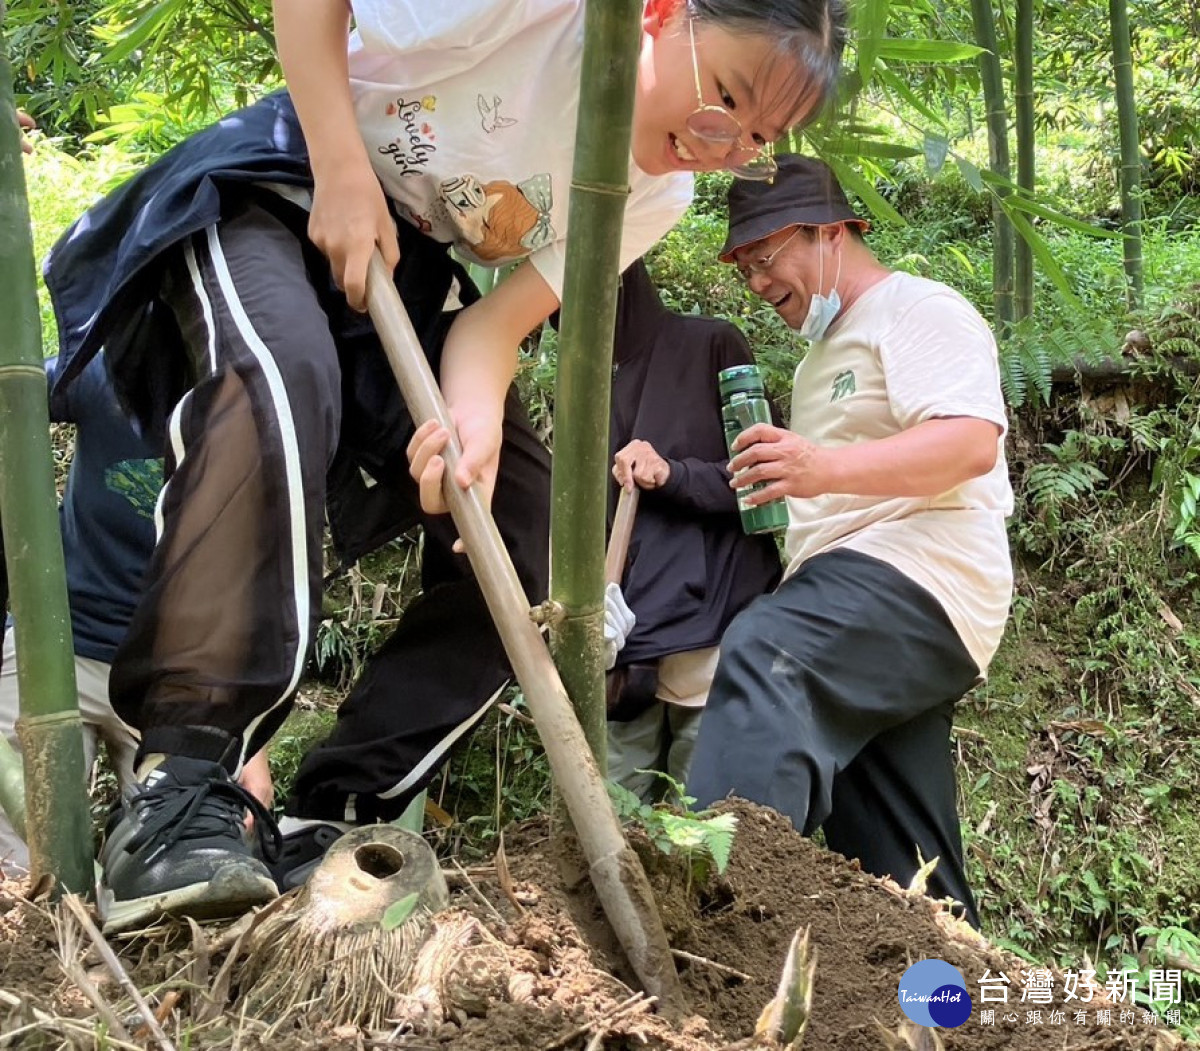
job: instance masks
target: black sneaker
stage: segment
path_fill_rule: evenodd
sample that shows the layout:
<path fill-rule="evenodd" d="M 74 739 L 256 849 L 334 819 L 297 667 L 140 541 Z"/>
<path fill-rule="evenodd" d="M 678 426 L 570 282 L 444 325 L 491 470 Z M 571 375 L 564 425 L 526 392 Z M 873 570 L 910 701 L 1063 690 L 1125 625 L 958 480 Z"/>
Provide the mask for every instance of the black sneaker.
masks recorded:
<path fill-rule="evenodd" d="M 281 893 L 303 885 L 320 863 L 331 845 L 345 834 L 343 829 L 331 824 L 314 824 L 283 836 L 277 858 L 270 868 Z"/>
<path fill-rule="evenodd" d="M 276 887 L 265 864 L 254 856 L 245 836 L 244 815 L 249 809 L 266 856 L 276 855 L 280 837 L 272 816 L 255 797 L 230 779 L 222 764 L 180 756 L 168 756 L 145 780 L 126 789 L 111 811 L 99 857 L 102 873 L 99 889 L 99 907 L 106 933 L 133 928 L 164 915 L 186 915 L 201 919 L 234 916 L 277 897 Z"/>

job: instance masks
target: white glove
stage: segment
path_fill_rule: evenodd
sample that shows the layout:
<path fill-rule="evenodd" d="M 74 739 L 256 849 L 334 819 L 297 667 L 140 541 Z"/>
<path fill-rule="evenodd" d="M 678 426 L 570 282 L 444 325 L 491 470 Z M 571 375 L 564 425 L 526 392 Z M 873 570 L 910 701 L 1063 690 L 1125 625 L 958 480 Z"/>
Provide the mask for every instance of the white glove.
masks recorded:
<path fill-rule="evenodd" d="M 620 586 L 614 582 L 606 584 L 605 595 L 605 619 L 604 624 L 605 670 L 611 670 L 615 664 L 618 652 L 622 649 L 636 622 L 636 617 L 625 601 Z"/>

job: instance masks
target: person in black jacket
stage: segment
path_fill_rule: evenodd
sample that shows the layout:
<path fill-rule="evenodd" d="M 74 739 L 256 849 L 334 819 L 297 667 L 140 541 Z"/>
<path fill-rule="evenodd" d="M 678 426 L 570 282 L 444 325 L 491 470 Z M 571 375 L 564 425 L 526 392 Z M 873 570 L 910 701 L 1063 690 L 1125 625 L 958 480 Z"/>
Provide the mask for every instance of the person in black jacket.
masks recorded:
<path fill-rule="evenodd" d="M 681 315 L 665 308 L 643 262 L 638 260 L 622 276 L 615 335 L 610 435 L 616 498 L 619 486 L 642 489 L 622 588 L 608 588 L 609 623 L 631 620 L 619 607 L 626 604 L 636 621 L 619 647 L 610 642 L 609 776 L 647 802 L 662 791 L 658 770 L 683 783 L 687 773 L 722 634 L 733 617 L 755 597 L 773 588 L 781 576 L 780 558 L 772 537 L 744 535 L 728 470 L 717 383 L 720 369 L 754 362 L 749 345 L 734 324 L 713 318 Z M 614 643 L 621 643 L 621 632 L 608 632 Z"/>

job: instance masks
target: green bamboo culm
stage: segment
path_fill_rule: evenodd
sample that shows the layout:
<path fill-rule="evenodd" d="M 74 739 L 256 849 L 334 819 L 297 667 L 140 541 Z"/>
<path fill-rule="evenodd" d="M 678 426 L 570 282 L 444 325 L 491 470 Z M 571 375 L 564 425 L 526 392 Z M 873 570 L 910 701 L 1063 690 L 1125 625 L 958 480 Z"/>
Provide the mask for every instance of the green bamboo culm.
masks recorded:
<path fill-rule="evenodd" d="M 1017 186 L 1028 198 L 1034 195 L 1036 172 L 1035 147 L 1034 62 L 1034 0 L 1017 0 L 1016 7 L 1014 58 L 1014 99 L 1016 115 Z M 1015 318 L 1018 322 L 1032 315 L 1034 299 L 1034 268 L 1032 247 L 1023 236 L 1015 242 L 1015 295 L 1014 308 Z"/>
<path fill-rule="evenodd" d="M 1127 280 L 1127 304 L 1131 310 L 1140 308 L 1143 294 L 1141 169 L 1139 128 L 1133 74 L 1128 10 L 1126 0 L 1109 0 L 1116 101 L 1120 141 L 1121 173 L 1120 181 L 1124 262 Z"/>
<path fill-rule="evenodd" d="M 78 709 L 63 556 L 56 504 L 48 423 L 47 386 L 43 369 L 34 259 L 20 139 L 12 90 L 13 80 L 4 41 L 5 4 L 0 0 L 0 315 L 7 319 L 0 335 L 0 516 L 14 619 L 19 627 L 18 673 L 21 713 L 17 728 L 24 756 L 26 810 L 25 824 L 34 878 L 47 873 L 54 876 L 56 892 L 90 893 L 93 883 L 89 810 L 86 795 L 82 727 Z"/>
<path fill-rule="evenodd" d="M 565 686 L 601 771 L 606 770 L 606 732 L 603 655 L 603 570 L 607 495 L 610 483 L 608 445 L 612 352 L 623 214 L 627 197 L 632 109 L 640 31 L 640 5 L 637 0 L 587 0 L 580 103 L 569 211 L 569 228 L 555 398 L 555 434 L 552 479 L 551 599 L 565 612 L 552 638 L 555 657 Z"/>
<path fill-rule="evenodd" d="M 971 0 L 971 9 L 977 45 L 983 49 L 979 61 L 986 113 L 989 149 L 989 167 L 1006 182 L 1010 175 L 1008 135 L 1008 117 L 992 0 Z M 1002 335 L 1010 328 L 1013 320 L 1013 227 L 1004 209 L 1002 199 L 1007 193 L 1005 186 L 996 186 L 992 204 L 993 226 L 993 286 L 994 322 L 998 333 Z"/>

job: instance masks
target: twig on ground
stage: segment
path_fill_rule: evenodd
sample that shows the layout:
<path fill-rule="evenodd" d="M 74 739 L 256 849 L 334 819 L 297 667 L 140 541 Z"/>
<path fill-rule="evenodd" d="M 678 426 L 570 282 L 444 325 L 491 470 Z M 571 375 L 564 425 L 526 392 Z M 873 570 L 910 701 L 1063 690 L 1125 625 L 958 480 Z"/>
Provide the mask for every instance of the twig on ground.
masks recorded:
<path fill-rule="evenodd" d="M 179 1002 L 181 995 L 179 991 L 172 989 L 164 995 L 159 1006 L 154 1012 L 154 1016 L 160 1025 L 164 1023 Z M 144 1024 L 134 1034 L 135 1039 L 144 1040 L 151 1034 L 148 1025 Z"/>
<path fill-rule="evenodd" d="M 58 942 L 58 953 L 62 970 L 66 976 L 94 1007 L 109 1030 L 118 1039 L 129 1040 L 130 1036 L 113 1008 L 90 979 L 80 960 L 81 952 L 79 938 L 80 927 L 71 915 L 57 910 L 51 917 Z"/>
<path fill-rule="evenodd" d="M 576 1039 L 589 1033 L 602 1035 L 611 1029 L 615 1022 L 629 1016 L 647 1011 L 657 1002 L 657 997 L 646 997 L 645 993 L 639 991 L 620 1003 L 604 1012 L 600 1016 L 578 1026 L 542 1047 L 539 1051 L 558 1051 Z"/>
<path fill-rule="evenodd" d="M 506 703 L 501 702 L 496 705 L 497 711 L 514 718 L 525 725 L 534 726 L 535 722 L 530 716 Z"/>
<path fill-rule="evenodd" d="M 676 958 L 699 964 L 748 982 L 756 981 L 753 976 L 731 967 L 701 956 L 695 955 L 679 949 L 671 949 L 672 955 Z"/>
<path fill-rule="evenodd" d="M 516 911 L 518 916 L 524 916 L 525 910 L 515 892 L 505 850 L 503 832 L 500 832 L 495 857 L 495 865 L 496 873 L 500 887 L 505 896 Z"/>
<path fill-rule="evenodd" d="M 83 1038 L 87 1043 L 82 1046 L 94 1046 L 96 1035 L 94 1025 L 63 1017 L 45 1015 L 40 1011 L 36 1014 L 45 1016 L 37 1021 L 6 1032 L 0 1035 L 0 1047 L 16 1047 L 27 1046 L 18 1038 L 31 1033 L 54 1031 L 68 1038 L 74 1036 Z M 145 1051 L 142 1046 L 120 1039 L 109 1034 L 106 1038 L 106 1046 L 123 1051 Z"/>
<path fill-rule="evenodd" d="M 93 942 L 102 960 L 132 1000 L 145 1020 L 147 1026 L 164 1051 L 176 1051 L 173 1044 L 167 1036 L 140 991 L 130 978 L 117 956 L 93 922 L 78 896 L 73 893 L 63 897 L 63 903 L 72 913 L 84 931 Z"/>
<path fill-rule="evenodd" d="M 451 859 L 462 877 L 466 882 L 467 887 L 490 912 L 501 925 L 507 926 L 507 923 L 492 903 L 482 893 L 471 877 L 456 859 Z"/>

